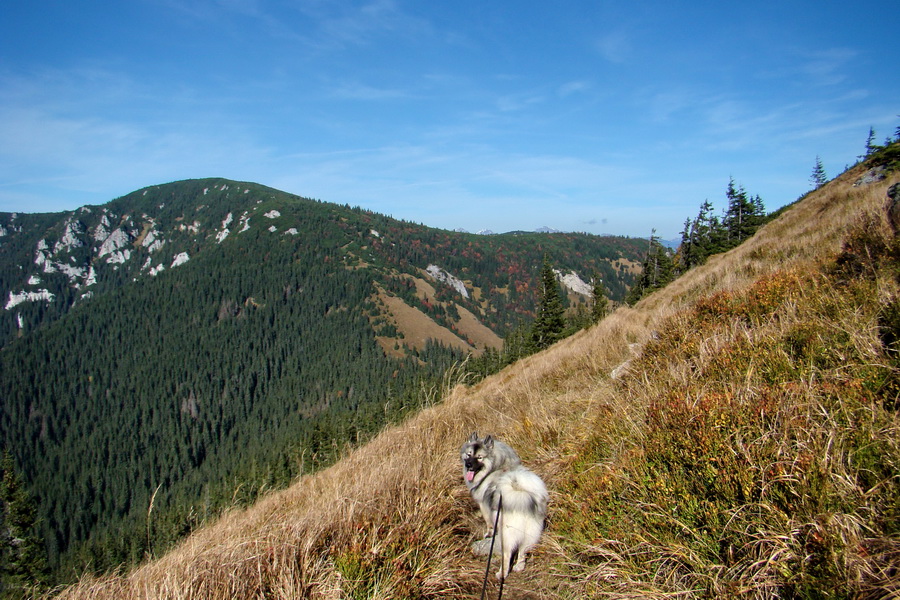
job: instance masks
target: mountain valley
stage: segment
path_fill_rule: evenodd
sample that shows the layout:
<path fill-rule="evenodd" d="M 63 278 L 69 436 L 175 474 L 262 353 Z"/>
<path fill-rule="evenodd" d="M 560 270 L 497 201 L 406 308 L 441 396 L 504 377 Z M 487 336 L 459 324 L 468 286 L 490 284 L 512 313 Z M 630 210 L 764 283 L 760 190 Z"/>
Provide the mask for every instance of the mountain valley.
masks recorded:
<path fill-rule="evenodd" d="M 502 360 L 503 338 L 533 318 L 539 266 L 546 255 L 567 287 L 570 314 L 588 306 L 591 277 L 601 276 L 612 300 L 621 300 L 633 280 L 646 240 L 555 233 L 482 236 L 444 231 L 395 220 L 360 209 L 309 200 L 250 183 L 208 178 L 153 186 L 101 205 L 58 214 L 0 214 L 0 376 L 5 394 L 0 436 L 34 495 L 51 566 L 57 572 L 110 568 L 160 551 L 228 507 L 245 505 L 266 491 L 331 462 L 354 444 L 433 399 L 444 373 L 468 355 L 497 363 Z"/>

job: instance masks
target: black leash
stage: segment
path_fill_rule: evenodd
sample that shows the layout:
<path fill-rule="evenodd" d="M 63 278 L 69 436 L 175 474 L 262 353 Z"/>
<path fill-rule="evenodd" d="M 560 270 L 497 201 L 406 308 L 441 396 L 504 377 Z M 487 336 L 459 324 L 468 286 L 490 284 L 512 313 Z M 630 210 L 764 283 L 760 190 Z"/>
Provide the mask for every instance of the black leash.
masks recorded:
<path fill-rule="evenodd" d="M 493 553 L 494 545 L 497 534 L 499 519 L 502 508 L 502 495 L 499 496 L 498 505 L 493 531 L 485 574 L 483 584 L 481 596 L 481 600 L 485 599 L 486 586 L 490 572 L 490 566 Z M 503 587 L 505 579 L 504 577 L 500 582 L 500 588 L 497 600 L 502 600 Z"/>

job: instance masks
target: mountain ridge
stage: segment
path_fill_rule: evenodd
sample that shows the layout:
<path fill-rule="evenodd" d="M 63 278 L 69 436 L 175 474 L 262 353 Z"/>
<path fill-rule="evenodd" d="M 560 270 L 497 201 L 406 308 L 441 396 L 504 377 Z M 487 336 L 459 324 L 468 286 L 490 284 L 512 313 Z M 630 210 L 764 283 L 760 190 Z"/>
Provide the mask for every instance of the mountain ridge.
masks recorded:
<path fill-rule="evenodd" d="M 217 245 L 247 232 L 258 227 L 273 235 L 295 236 L 299 232 L 277 208 L 285 202 L 298 203 L 312 213 L 340 211 L 345 222 L 353 212 L 373 221 L 368 233 L 372 243 L 349 249 L 350 253 L 365 264 L 364 251 L 384 245 L 375 226 L 379 223 L 399 222 L 365 211 L 303 198 L 257 184 L 212 178 L 149 186 L 99 206 L 85 206 L 70 212 L 36 214 L 0 212 L 0 265 L 8 269 L 0 274 L 0 294 L 5 301 L 0 326 L 12 334 L 42 321 L 33 312 L 50 313 L 50 319 L 63 313 L 74 303 L 121 283 L 123 279 L 156 275 L 184 264 L 214 238 Z M 600 273 L 612 298 L 621 301 L 632 273 L 615 261 L 639 259 L 639 244 L 627 238 L 592 236 L 585 234 L 562 234 L 569 240 L 611 240 L 614 248 L 605 260 L 588 265 Z M 482 250 L 499 247 L 511 238 L 529 234 L 516 232 L 491 236 L 491 241 L 462 233 L 469 246 L 481 244 Z M 17 311 L 15 319 L 8 318 L 12 308 L 40 300 L 52 305 L 43 311 Z M 47 279 L 54 279 L 53 286 L 41 285 Z M 366 233 L 361 224 L 357 236 Z M 35 265 L 27 274 L 27 264 Z M 594 251 L 579 247 L 578 252 Z M 382 251 L 382 261 L 389 260 Z M 510 268 L 521 269 L 521 263 Z"/>

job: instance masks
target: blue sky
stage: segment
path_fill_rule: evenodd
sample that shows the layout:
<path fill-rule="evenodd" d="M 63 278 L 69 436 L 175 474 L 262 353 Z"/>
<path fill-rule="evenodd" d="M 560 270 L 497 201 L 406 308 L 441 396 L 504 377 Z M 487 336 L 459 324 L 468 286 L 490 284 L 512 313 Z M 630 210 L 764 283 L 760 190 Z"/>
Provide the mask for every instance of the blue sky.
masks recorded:
<path fill-rule="evenodd" d="M 504 231 L 546 226 L 562 230 L 647 236 L 652 228 L 673 239 L 706 198 L 721 209 L 730 176 L 774 210 L 806 192 L 817 154 L 832 177 L 862 153 L 870 126 L 880 142 L 900 125 L 900 2 L 685 2 L 525 1 L 125 0 L 88 2 L 4 0 L 0 10 L 0 211 L 49 212 L 102 203 L 144 186 L 187 178 L 220 177 L 256 182 L 301 195 L 356 206 L 439 228 Z"/>

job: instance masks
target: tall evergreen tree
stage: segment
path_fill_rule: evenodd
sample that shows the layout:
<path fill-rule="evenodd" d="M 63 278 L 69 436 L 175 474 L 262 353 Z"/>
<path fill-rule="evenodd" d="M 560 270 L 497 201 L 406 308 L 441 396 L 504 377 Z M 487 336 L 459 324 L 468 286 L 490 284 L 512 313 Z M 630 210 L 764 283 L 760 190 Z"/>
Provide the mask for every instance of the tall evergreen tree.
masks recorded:
<path fill-rule="evenodd" d="M 859 158 L 863 159 L 867 158 L 876 150 L 877 146 L 874 141 L 876 136 L 874 128 L 870 127 L 865 146 L 865 154 Z"/>
<path fill-rule="evenodd" d="M 556 276 L 549 261 L 549 257 L 545 254 L 540 276 L 539 289 L 539 300 L 537 310 L 537 316 L 532 326 L 531 333 L 531 343 L 535 350 L 543 350 L 562 338 L 566 325 L 564 315 L 564 309 Z"/>
<path fill-rule="evenodd" d="M 511 330 L 504 339 L 503 347 L 500 358 L 500 361 L 504 366 L 510 364 L 527 355 L 531 352 L 531 331 L 526 322 Z"/>
<path fill-rule="evenodd" d="M 0 596 L 7 598 L 23 598 L 38 590 L 46 583 L 47 563 L 42 541 L 37 532 L 37 510 L 34 502 L 26 490 L 21 477 L 15 469 L 13 460 L 9 452 L 5 450 L 0 466 L 2 477 L 0 481 L 0 540 Z"/>
<path fill-rule="evenodd" d="M 685 221 L 683 229 L 680 233 L 681 239 L 680 249 L 684 255 L 690 256 L 693 252 L 694 240 L 694 223 L 688 216 Z"/>
<path fill-rule="evenodd" d="M 663 287 L 675 278 L 674 264 L 668 249 L 663 246 L 656 235 L 653 229 L 650 237 L 647 254 L 642 266 L 642 273 L 638 281 L 629 291 L 625 301 L 629 304 L 634 304 L 644 296 L 655 290 Z"/>
<path fill-rule="evenodd" d="M 662 245 L 658 237 L 656 237 L 653 244 L 652 259 L 652 272 L 651 289 L 658 289 L 665 286 L 674 279 L 674 266 L 669 249 Z"/>
<path fill-rule="evenodd" d="M 811 175 L 810 180 L 814 187 L 814 189 L 818 189 L 824 185 L 827 181 L 826 173 L 820 157 L 817 154 L 815 166 Z"/>
<path fill-rule="evenodd" d="M 741 185 L 736 187 L 732 177 L 729 182 L 726 192 L 727 206 L 724 221 L 729 245 L 734 246 L 752 235 L 756 227 L 756 222 L 755 218 L 756 208 Z"/>
<path fill-rule="evenodd" d="M 607 296 L 607 291 L 598 273 L 593 277 L 591 315 L 591 321 L 596 324 L 606 316 L 608 309 L 609 302 Z"/>
<path fill-rule="evenodd" d="M 707 200 L 702 203 L 697 217 L 693 220 L 687 219 L 681 233 L 682 241 L 677 254 L 677 269 L 681 272 L 704 263 L 709 256 L 726 251 L 738 245 L 751 236 L 766 222 L 766 213 L 764 203 L 758 194 L 751 199 L 742 186 L 736 185 L 732 177 L 725 192 L 728 205 L 722 220 L 712 214 L 713 205 Z M 632 288 L 632 294 L 637 292 Z"/>
<path fill-rule="evenodd" d="M 756 221 L 756 226 L 758 227 L 766 223 L 766 212 L 765 208 L 764 203 L 761 197 L 757 193 L 753 199 L 754 216 Z"/>
<path fill-rule="evenodd" d="M 697 217 L 692 220 L 688 218 L 685 222 L 684 229 L 681 233 L 682 237 L 682 242 L 678 252 L 679 269 L 683 272 L 693 267 L 704 263 L 708 256 L 718 251 L 717 246 L 720 242 L 719 219 L 712 214 L 713 206 L 707 199 L 701 204 Z"/>

